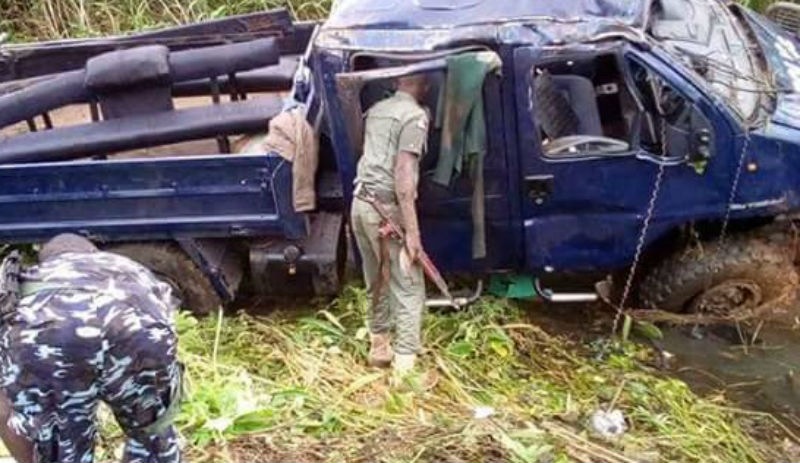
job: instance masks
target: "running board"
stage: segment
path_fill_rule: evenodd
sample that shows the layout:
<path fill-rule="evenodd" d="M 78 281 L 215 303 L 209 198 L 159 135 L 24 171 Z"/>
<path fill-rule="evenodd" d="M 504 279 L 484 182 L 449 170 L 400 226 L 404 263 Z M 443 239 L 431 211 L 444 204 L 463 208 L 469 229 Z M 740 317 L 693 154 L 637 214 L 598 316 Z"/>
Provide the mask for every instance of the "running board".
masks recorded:
<path fill-rule="evenodd" d="M 556 293 L 551 290 L 542 288 L 538 279 L 534 279 L 534 288 L 538 296 L 549 302 L 558 303 L 585 303 L 597 301 L 601 299 L 597 293 Z M 425 301 L 425 306 L 429 308 L 445 308 L 450 307 L 458 309 L 471 305 L 481 297 L 483 292 L 483 281 L 479 280 L 477 287 L 472 296 L 466 297 L 455 297 L 452 299 L 445 298 L 429 299 Z"/>
<path fill-rule="evenodd" d="M 597 293 L 556 293 L 551 290 L 542 288 L 539 279 L 534 280 L 535 289 L 538 295 L 548 302 L 559 303 L 578 303 L 595 302 L 599 300 L 599 297 Z"/>

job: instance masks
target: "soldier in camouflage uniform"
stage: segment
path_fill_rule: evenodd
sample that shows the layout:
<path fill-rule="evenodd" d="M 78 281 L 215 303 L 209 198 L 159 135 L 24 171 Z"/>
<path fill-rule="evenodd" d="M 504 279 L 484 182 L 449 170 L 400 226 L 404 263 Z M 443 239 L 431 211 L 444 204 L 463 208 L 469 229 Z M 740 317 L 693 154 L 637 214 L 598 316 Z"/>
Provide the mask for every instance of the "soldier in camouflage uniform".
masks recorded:
<path fill-rule="evenodd" d="M 425 76 L 417 75 L 398 79 L 397 92 L 391 97 L 375 104 L 366 114 L 363 155 L 358 164 L 355 195 L 351 211 L 352 228 L 363 262 L 363 270 L 368 292 L 372 300 L 369 324 L 371 335 L 369 362 L 372 366 L 387 367 L 393 363 L 396 372 L 403 374 L 412 369 L 421 343 L 420 334 L 425 298 L 425 290 L 423 270 L 417 261 L 422 248 L 415 205 L 420 159 L 426 151 L 429 119 L 428 113 L 421 104 L 428 90 L 428 84 Z M 381 237 L 379 231 L 382 219 L 373 206 L 363 199 L 365 194 L 379 200 L 395 222 L 403 227 L 405 234 L 405 244 Z M 388 259 L 389 275 L 382 275 L 381 263 Z M 395 345 L 392 349 L 390 334 L 394 327 L 396 332 Z"/>
<path fill-rule="evenodd" d="M 171 423 L 180 397 L 181 370 L 176 355 L 177 341 L 173 320 L 177 304 L 169 286 L 155 278 L 146 268 L 122 256 L 98 251 L 89 241 L 74 235 L 60 235 L 42 247 L 39 264 L 23 272 L 20 298 L 17 309 L 0 322 L 0 388 L 4 394 L 0 415 L 7 426 L 0 433 L 19 462 L 92 463 L 96 433 L 95 416 L 99 401 L 107 402 L 128 438 L 122 461 L 141 463 L 180 462 L 180 455 L 176 432 Z"/>

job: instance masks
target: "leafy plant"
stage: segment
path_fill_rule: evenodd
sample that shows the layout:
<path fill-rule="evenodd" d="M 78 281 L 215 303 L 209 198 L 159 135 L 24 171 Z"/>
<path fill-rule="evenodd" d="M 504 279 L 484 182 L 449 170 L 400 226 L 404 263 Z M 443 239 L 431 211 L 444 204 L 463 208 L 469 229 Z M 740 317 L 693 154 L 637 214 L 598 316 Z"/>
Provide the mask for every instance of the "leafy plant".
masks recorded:
<path fill-rule="evenodd" d="M 330 12 L 333 0 L 111 0 L 0 0 L 0 30 L 9 32 L 14 40 L 25 41 L 117 34 L 151 28 L 184 23 L 282 7 L 286 8 L 298 19 L 322 19 Z M 762 11 L 775 0 L 739 0 L 745 5 L 758 11 Z"/>
<path fill-rule="evenodd" d="M 265 318 L 242 315 L 223 319 L 219 332 L 216 316 L 200 321 L 182 314 L 178 321 L 180 352 L 188 370 L 189 393 L 177 423 L 187 443 L 188 461 L 280 461 L 381 462 L 512 461 L 517 462 L 574 461 L 578 452 L 595 462 L 611 462 L 633 450 L 660 455 L 664 461 L 733 463 L 774 461 L 781 455 L 776 444 L 752 434 L 782 436 L 782 430 L 767 417 L 740 412 L 694 395 L 683 382 L 663 377 L 643 366 L 649 350 L 617 340 L 587 346 L 549 334 L 528 320 L 525 311 L 503 300 L 485 299 L 467 310 L 427 315 L 424 330 L 427 351 L 422 357 L 422 382 L 411 390 L 390 388 L 388 372 L 366 368 L 365 293 L 360 288 L 350 288 L 335 303 L 302 313 L 278 311 Z M 583 443 L 586 419 L 594 410 L 612 403 L 630 419 L 630 430 L 620 442 Z M 103 441 L 105 449 L 119 446 L 121 434 L 112 430 Z M 219 349 L 214 362 L 214 339 L 219 333 Z"/>

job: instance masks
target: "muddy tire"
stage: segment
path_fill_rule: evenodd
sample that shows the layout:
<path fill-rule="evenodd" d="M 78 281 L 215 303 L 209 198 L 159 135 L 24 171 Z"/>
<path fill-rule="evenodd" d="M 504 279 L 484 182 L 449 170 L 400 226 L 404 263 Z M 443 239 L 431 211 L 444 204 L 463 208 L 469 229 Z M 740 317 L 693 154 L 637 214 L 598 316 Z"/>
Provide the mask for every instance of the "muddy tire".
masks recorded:
<path fill-rule="evenodd" d="M 642 281 L 639 292 L 640 300 L 646 308 L 681 313 L 706 314 L 721 317 L 734 317 L 738 319 L 751 317 L 766 318 L 780 317 L 787 314 L 796 299 L 796 289 L 799 279 L 789 250 L 771 241 L 763 239 L 732 239 L 721 246 L 717 244 L 705 245 L 703 249 L 675 255 L 654 268 Z"/>
<path fill-rule="evenodd" d="M 196 315 L 201 316 L 214 312 L 222 304 L 222 300 L 207 277 L 178 245 L 171 243 L 128 243 L 109 246 L 103 250 L 125 256 L 143 265 L 171 285 L 182 302 L 182 308 Z"/>

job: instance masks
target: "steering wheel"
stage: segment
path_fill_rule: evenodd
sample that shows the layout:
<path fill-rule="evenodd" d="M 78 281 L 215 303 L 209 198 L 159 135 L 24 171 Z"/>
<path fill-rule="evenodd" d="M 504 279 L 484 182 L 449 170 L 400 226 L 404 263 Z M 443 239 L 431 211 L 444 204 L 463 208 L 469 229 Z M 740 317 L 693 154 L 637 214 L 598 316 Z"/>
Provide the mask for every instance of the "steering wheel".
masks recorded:
<path fill-rule="evenodd" d="M 545 155 L 550 156 L 556 156 L 568 154 L 583 154 L 587 155 L 598 154 L 607 154 L 620 153 L 629 151 L 630 147 L 629 143 L 624 141 L 608 137 L 587 135 L 576 135 L 558 138 L 545 145 L 543 150 Z"/>

